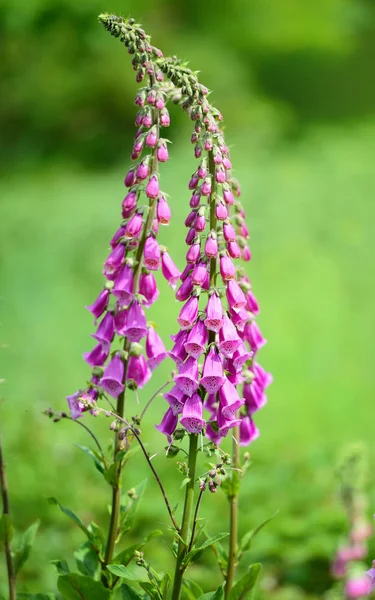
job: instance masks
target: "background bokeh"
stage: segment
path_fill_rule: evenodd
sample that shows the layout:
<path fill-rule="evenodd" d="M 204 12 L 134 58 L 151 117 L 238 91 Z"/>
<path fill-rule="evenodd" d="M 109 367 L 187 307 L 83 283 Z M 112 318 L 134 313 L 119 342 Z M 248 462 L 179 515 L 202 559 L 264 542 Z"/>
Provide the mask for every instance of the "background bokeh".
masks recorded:
<path fill-rule="evenodd" d="M 216 92 L 212 97 L 224 115 L 236 175 L 240 179 L 251 232 L 253 258 L 248 271 L 262 308 L 259 323 L 270 344 L 261 352 L 261 363 L 275 375 L 268 404 L 256 418 L 262 435 L 251 448 L 252 467 L 243 486 L 241 528 L 243 533 L 279 510 L 278 516 L 256 537 L 247 559 L 263 561 L 264 569 L 257 599 L 287 600 L 318 599 L 330 585 L 329 562 L 346 525 L 337 495 L 336 462 L 344 445 L 361 439 L 369 445 L 370 466 L 374 459 L 373 440 L 375 288 L 374 280 L 375 246 L 373 237 L 375 181 L 375 7 L 372 0 L 234 0 L 230 2 L 155 0 L 134 1 L 2 0 L 0 7 L 1 61 L 0 145 L 2 150 L 0 194 L 1 352 L 1 419 L 13 512 L 18 529 L 41 517 L 41 527 L 32 556 L 20 579 L 20 588 L 29 591 L 55 591 L 55 575 L 47 561 L 62 557 L 68 559 L 83 537 L 45 498 L 55 496 L 86 520 L 93 519 L 105 527 L 110 489 L 75 444 L 90 443 L 82 429 L 70 422 L 51 423 L 40 413 L 47 406 L 65 410 L 65 396 L 83 385 L 90 373 L 80 354 L 91 347 L 92 318 L 83 305 L 93 302 L 102 284 L 101 265 L 107 255 L 108 243 L 119 222 L 135 114 L 133 102 L 136 86 L 128 55 L 97 23 L 97 14 L 106 10 L 133 16 L 142 23 L 164 53 L 182 56 L 201 72 L 201 81 Z M 172 112 L 170 163 L 162 172 L 162 187 L 170 194 L 174 220 L 160 235 L 180 267 L 184 264 L 183 221 L 188 209 L 187 183 L 195 163 L 189 143 L 190 125 L 177 107 Z M 170 564 L 166 513 L 152 479 L 136 522 L 139 534 L 159 525 L 167 533 L 151 543 L 146 555 L 159 569 Z M 160 281 L 163 297 L 150 311 L 165 339 L 176 329 L 177 304 L 166 284 Z M 227 528 L 224 494 L 204 498 L 203 514 L 209 516 L 212 533 Z M 155 460 L 175 504 L 179 496 L 180 473 L 162 454 Z M 210 589 L 220 578 L 208 551 L 191 573 Z M 150 450 L 160 451 L 164 442 L 151 425 L 160 420 L 165 402 L 155 402 L 147 427 Z M 149 475 L 140 458 L 129 467 L 123 489 L 131 487 Z M 171 363 L 161 366 L 148 389 L 155 390 L 173 368 Z M 368 487 L 370 513 L 375 509 L 375 480 L 371 468 Z M 108 423 L 98 419 L 94 426 L 109 443 Z M 138 412 L 135 399 L 128 414 Z"/>

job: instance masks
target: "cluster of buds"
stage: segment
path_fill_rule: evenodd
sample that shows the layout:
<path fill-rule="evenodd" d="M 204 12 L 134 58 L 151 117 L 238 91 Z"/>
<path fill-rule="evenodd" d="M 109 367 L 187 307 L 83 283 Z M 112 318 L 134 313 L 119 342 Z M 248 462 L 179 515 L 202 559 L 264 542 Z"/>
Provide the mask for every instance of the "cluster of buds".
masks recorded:
<path fill-rule="evenodd" d="M 212 493 L 216 493 L 217 489 L 222 484 L 222 478 L 226 476 L 226 471 L 225 467 L 231 464 L 231 459 L 229 455 L 225 454 L 220 462 L 216 464 L 211 464 L 211 469 L 205 476 L 200 478 L 199 486 L 202 492 L 208 489 Z"/>
<path fill-rule="evenodd" d="M 240 189 L 236 180 L 232 178 L 229 152 L 219 126 L 222 116 L 207 100 L 208 90 L 198 82 L 196 75 L 173 59 L 159 61 L 160 67 L 172 82 L 181 89 L 182 105 L 194 123 L 194 130 L 191 141 L 194 145 L 194 154 L 200 161 L 187 186 L 191 190 L 190 211 L 185 221 L 188 230 L 186 238 L 186 266 L 180 277 L 181 284 L 176 293 L 177 301 L 185 302 L 178 317 L 179 331 L 172 338 L 174 345 L 169 354 L 176 364 L 178 371 L 174 378 L 174 387 L 164 396 L 170 406 L 157 428 L 170 438 L 177 426 L 180 414 L 180 423 L 190 433 L 198 434 L 204 431 L 211 440 L 217 443 L 234 427 L 239 427 L 239 440 L 241 445 L 248 445 L 260 434 L 251 416 L 266 403 L 265 389 L 273 379 L 256 361 L 257 352 L 266 343 L 255 321 L 259 308 L 249 280 L 241 267 L 236 267 L 234 260 L 241 258 L 247 262 L 251 257 L 244 211 L 239 201 Z M 208 419 L 204 418 L 203 409 L 208 411 Z M 203 298 L 205 307 L 199 305 Z M 221 282 L 216 281 L 220 272 Z"/>
<path fill-rule="evenodd" d="M 349 528 L 346 538 L 338 549 L 331 570 L 335 578 L 344 580 L 345 597 L 349 599 L 365 597 L 374 587 L 371 582 L 373 578 L 375 582 L 375 569 L 371 569 L 365 574 L 363 561 L 366 557 L 368 552 L 366 542 L 372 534 L 372 528 L 365 515 L 367 504 L 363 490 L 365 472 L 363 451 L 361 447 L 354 447 L 346 454 L 341 467 L 341 495 L 347 516 Z"/>
<path fill-rule="evenodd" d="M 174 290 L 180 273 L 165 248 L 160 246 L 157 240 L 159 225 L 168 225 L 172 214 L 165 195 L 160 189 L 158 167 L 160 162 L 168 161 L 167 142 L 160 135 L 162 128 L 169 125 L 169 115 L 165 105 L 167 97 L 161 84 L 163 76 L 155 61 L 162 56 L 161 52 L 150 44 L 149 37 L 130 19 L 118 29 L 116 23 L 112 24 L 131 55 L 138 82 L 146 78 L 147 84 L 136 95 L 135 104 L 140 108 L 136 118 L 137 131 L 132 152 L 133 163 L 124 180 L 127 192 L 122 203 L 122 222 L 111 241 L 111 251 L 104 264 L 103 272 L 106 282 L 98 297 L 93 304 L 87 307 L 94 316 L 95 322 L 100 319 L 96 332 L 91 335 L 97 343 L 91 351 L 84 354 L 84 359 L 93 368 L 92 377 L 87 388 L 79 391 L 67 398 L 73 420 L 94 405 L 100 395 L 106 393 L 115 398 L 124 393 L 125 386 L 132 389 L 141 388 L 149 381 L 152 372 L 167 355 L 163 342 L 153 327 L 146 322 L 145 310 L 157 300 L 159 294 L 154 274 L 159 268 Z M 145 339 L 145 356 L 140 342 Z"/>

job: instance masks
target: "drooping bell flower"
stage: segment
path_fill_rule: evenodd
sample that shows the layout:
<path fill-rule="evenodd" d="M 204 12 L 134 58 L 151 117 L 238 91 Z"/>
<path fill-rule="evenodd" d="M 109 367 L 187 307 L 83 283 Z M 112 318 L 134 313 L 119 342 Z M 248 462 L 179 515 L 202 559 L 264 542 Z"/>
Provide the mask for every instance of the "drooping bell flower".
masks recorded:
<path fill-rule="evenodd" d="M 371 568 L 367 571 L 364 573 L 368 576 L 369 580 L 370 589 L 369 593 L 371 593 L 375 588 L 375 561 L 373 561 L 372 564 L 372 568 Z"/>
<path fill-rule="evenodd" d="M 198 359 L 205 351 L 206 346 L 208 341 L 208 333 L 204 324 L 202 320 L 198 319 L 198 320 L 193 327 L 190 332 L 185 343 L 185 348 L 188 354 L 194 358 Z"/>
<path fill-rule="evenodd" d="M 114 285 L 112 292 L 116 298 L 119 306 L 124 306 L 128 305 L 131 300 L 133 296 L 133 269 L 126 263 L 119 272 L 115 280 Z"/>
<path fill-rule="evenodd" d="M 242 259 L 247 262 L 251 260 L 251 255 L 252 257 L 249 247 L 246 245 L 245 245 L 242 250 L 241 255 Z"/>
<path fill-rule="evenodd" d="M 115 316 L 114 321 L 114 328 L 117 335 L 124 336 L 125 334 L 125 330 L 127 322 L 128 312 L 127 308 L 124 310 L 118 310 Z"/>
<path fill-rule="evenodd" d="M 351 578 L 346 582 L 345 589 L 345 593 L 347 598 L 352 599 L 359 598 L 363 598 L 370 593 L 372 588 L 371 583 L 369 579 L 366 574 L 365 574 Z"/>
<path fill-rule="evenodd" d="M 71 395 L 66 397 L 70 411 L 71 417 L 74 420 L 81 417 L 83 412 L 86 410 L 84 405 L 80 400 L 81 394 L 82 396 L 82 391 L 80 390 L 75 393 Z"/>
<path fill-rule="evenodd" d="M 191 296 L 181 310 L 179 316 L 177 320 L 179 324 L 182 329 L 188 329 L 192 327 L 196 320 L 198 315 L 198 298 L 195 296 Z"/>
<path fill-rule="evenodd" d="M 243 446 L 248 446 L 252 442 L 259 437 L 259 431 L 255 424 L 250 416 L 243 416 L 240 423 L 239 430 L 239 444 Z"/>
<path fill-rule="evenodd" d="M 83 355 L 84 360 L 92 367 L 98 366 L 102 366 L 108 358 L 109 349 L 103 349 L 101 342 L 90 352 L 85 352 Z"/>
<path fill-rule="evenodd" d="M 211 346 L 204 363 L 201 384 L 209 394 L 216 394 L 225 382 L 225 378 L 223 372 L 223 366 L 222 361 L 215 348 Z"/>
<path fill-rule="evenodd" d="M 122 225 L 116 232 L 110 242 L 111 247 L 114 248 L 118 245 L 119 240 L 123 237 L 124 237 L 125 231 L 125 229 Z"/>
<path fill-rule="evenodd" d="M 92 305 L 85 306 L 94 316 L 96 320 L 102 315 L 108 304 L 109 298 L 109 293 L 110 293 L 108 289 L 103 289 L 100 293 L 98 297 Z"/>
<path fill-rule="evenodd" d="M 160 196 L 158 200 L 157 209 L 157 218 L 159 223 L 163 225 L 167 225 L 170 223 L 171 215 L 171 211 L 167 201 L 164 196 Z"/>
<path fill-rule="evenodd" d="M 167 353 L 164 345 L 162 340 L 158 334 L 153 327 L 149 327 L 146 342 L 146 354 L 148 358 L 148 364 L 151 370 L 153 370 L 167 357 Z"/>
<path fill-rule="evenodd" d="M 156 132 L 157 131 L 153 128 L 151 128 L 148 133 L 145 140 L 146 146 L 150 148 L 154 148 L 157 144 L 158 138 Z"/>
<path fill-rule="evenodd" d="M 122 203 L 122 209 L 127 212 L 132 210 L 135 208 L 136 204 L 137 195 L 135 191 L 130 191 L 125 197 Z"/>
<path fill-rule="evenodd" d="M 191 276 L 189 275 L 182 283 L 178 289 L 175 296 L 178 301 L 184 301 L 188 299 L 192 293 L 194 289 L 194 287 Z"/>
<path fill-rule="evenodd" d="M 229 205 L 233 205 L 234 203 L 234 198 L 233 194 L 230 189 L 224 189 L 223 192 L 224 201 Z"/>
<path fill-rule="evenodd" d="M 165 142 L 162 142 L 158 144 L 157 153 L 157 158 L 159 162 L 167 162 L 169 157 L 168 152 L 167 146 Z"/>
<path fill-rule="evenodd" d="M 118 354 L 115 354 L 107 366 L 104 372 L 103 376 L 100 381 L 100 386 L 108 393 L 114 398 L 118 398 L 119 394 L 123 392 L 124 388 L 123 382 L 124 372 L 124 364 L 122 360 Z"/>
<path fill-rule="evenodd" d="M 180 279 L 182 282 L 186 280 L 191 274 L 194 268 L 194 265 L 190 263 L 188 263 L 185 267 L 183 271 L 180 275 Z"/>
<path fill-rule="evenodd" d="M 136 172 L 136 176 L 137 180 L 141 181 L 146 180 L 149 174 L 149 167 L 148 162 L 144 161 L 141 161 L 141 162 L 137 168 Z"/>
<path fill-rule="evenodd" d="M 226 378 L 224 383 L 219 390 L 219 398 L 221 409 L 223 416 L 227 419 L 234 419 L 236 411 L 244 404 L 244 399 L 239 397 L 236 387 Z"/>
<path fill-rule="evenodd" d="M 227 358 L 232 358 L 234 353 L 241 344 L 241 340 L 235 327 L 232 322 L 230 318 L 225 314 L 223 317 L 223 323 L 222 327 L 219 332 L 219 349 L 222 354 Z"/>
<path fill-rule="evenodd" d="M 220 259 L 220 270 L 221 276 L 224 282 L 235 279 L 236 275 L 236 269 L 232 261 L 229 256 L 225 255 L 223 255 Z"/>
<path fill-rule="evenodd" d="M 124 334 L 130 341 L 134 342 L 138 342 L 147 335 L 147 331 L 145 314 L 143 309 L 137 301 L 133 301 L 128 310 L 126 325 L 124 329 Z"/>
<path fill-rule="evenodd" d="M 225 170 L 222 168 L 218 168 L 216 171 L 216 175 L 215 177 L 217 182 L 219 183 L 223 183 L 226 181 L 226 177 Z"/>
<path fill-rule="evenodd" d="M 181 330 L 176 336 L 171 336 L 175 343 L 172 349 L 167 355 L 176 363 L 177 368 L 181 367 L 188 355 L 185 348 L 185 343 L 189 333 L 185 330 Z"/>
<path fill-rule="evenodd" d="M 236 371 L 240 371 L 245 363 L 250 359 L 252 355 L 251 354 L 247 349 L 244 343 L 241 340 L 241 342 L 237 349 L 234 353 L 232 359 L 233 365 Z"/>
<path fill-rule="evenodd" d="M 220 298 L 214 292 L 209 298 L 208 303 L 206 309 L 206 318 L 204 322 L 207 329 L 211 331 L 217 332 L 221 329 L 223 322 L 223 310 Z"/>
<path fill-rule="evenodd" d="M 250 289 L 246 293 L 246 309 L 255 315 L 259 314 L 259 305 L 254 295 Z"/>
<path fill-rule="evenodd" d="M 186 361 L 180 366 L 179 373 L 174 377 L 175 382 L 179 388 L 183 391 L 185 395 L 191 397 L 193 393 L 197 390 L 198 386 L 198 365 L 197 360 L 192 357 L 188 357 Z"/>
<path fill-rule="evenodd" d="M 163 127 L 168 127 L 170 124 L 170 119 L 168 111 L 165 107 L 161 112 L 160 115 L 160 125 Z"/>
<path fill-rule="evenodd" d="M 254 320 L 246 324 L 244 331 L 244 337 L 246 341 L 248 341 L 252 351 L 255 353 L 263 346 L 268 342 L 263 338 L 263 337 L 257 324 Z"/>
<path fill-rule="evenodd" d="M 150 235 L 146 240 L 144 248 L 144 263 L 146 267 L 150 270 L 158 270 L 160 266 L 160 250 L 159 245 L 154 237 L 155 236 Z"/>
<path fill-rule="evenodd" d="M 215 210 L 216 218 L 220 221 L 224 221 L 228 216 L 228 211 L 225 205 L 221 200 L 216 206 Z"/>
<path fill-rule="evenodd" d="M 191 227 L 188 232 L 187 237 L 186 235 L 185 241 L 187 245 L 191 245 L 195 240 L 197 236 L 197 233 L 195 228 L 193 227 Z"/>
<path fill-rule="evenodd" d="M 134 169 L 132 167 L 128 172 L 125 178 L 124 182 L 125 186 L 129 188 L 133 186 L 136 180 L 135 175 Z"/>
<path fill-rule="evenodd" d="M 120 244 L 114 248 L 106 260 L 104 266 L 103 273 L 107 279 L 113 280 L 115 277 L 121 265 L 124 258 L 124 245 Z"/>
<path fill-rule="evenodd" d="M 211 178 L 207 176 L 201 186 L 201 194 L 204 196 L 209 196 L 211 192 Z"/>
<path fill-rule="evenodd" d="M 160 190 L 158 178 L 156 175 L 152 175 L 146 187 L 146 194 L 148 198 L 154 199 L 158 197 Z"/>
<path fill-rule="evenodd" d="M 187 263 L 191 264 L 195 264 L 197 261 L 200 255 L 200 243 L 198 242 L 193 244 L 189 247 L 189 248 L 186 255 L 186 259 Z"/>
<path fill-rule="evenodd" d="M 182 410 L 185 399 L 185 396 L 181 390 L 175 385 L 169 392 L 162 394 L 169 404 L 172 410 L 174 415 L 182 414 Z"/>
<path fill-rule="evenodd" d="M 199 434 L 206 425 L 206 422 L 203 418 L 203 408 L 202 401 L 198 393 L 193 393 L 190 397 L 186 398 L 185 402 L 183 406 L 182 414 L 182 418 L 180 420 L 181 425 L 190 433 Z"/>
<path fill-rule="evenodd" d="M 206 226 L 206 218 L 204 212 L 203 214 L 199 214 L 199 212 L 194 222 L 194 227 L 197 232 L 203 232 Z"/>
<path fill-rule="evenodd" d="M 169 408 L 163 417 L 162 422 L 158 425 L 155 426 L 158 431 L 166 435 L 169 443 L 171 443 L 172 439 L 172 435 L 177 427 L 178 420 L 178 416 L 174 414 L 171 408 Z"/>
<path fill-rule="evenodd" d="M 216 236 L 217 235 L 212 233 L 208 235 L 205 246 L 205 254 L 207 258 L 216 258 L 216 257 L 218 253 L 218 244 Z"/>
<path fill-rule="evenodd" d="M 211 416 L 209 420 L 214 420 L 216 419 L 218 407 L 217 404 L 218 401 L 216 392 L 213 394 L 208 394 L 205 399 L 203 404 L 203 408 L 209 412 Z"/>
<path fill-rule="evenodd" d="M 273 376 L 269 373 L 265 371 L 261 365 L 254 361 L 251 369 L 255 375 L 255 379 L 260 386 L 264 389 L 266 389 L 273 381 Z"/>
<path fill-rule="evenodd" d="M 108 311 L 102 320 L 95 334 L 91 334 L 93 338 L 100 342 L 104 351 L 109 353 L 111 343 L 113 339 L 114 333 L 114 318 L 112 313 Z"/>
<path fill-rule="evenodd" d="M 129 239 L 134 238 L 138 238 L 141 231 L 142 227 L 143 218 L 141 213 L 135 213 L 126 224 L 125 229 L 125 237 Z"/>
<path fill-rule="evenodd" d="M 223 232 L 224 238 L 226 242 L 235 242 L 236 240 L 236 234 L 234 229 L 230 222 L 225 222 L 223 226 Z"/>
<path fill-rule="evenodd" d="M 198 262 L 193 270 L 192 275 L 192 282 L 194 285 L 203 286 L 204 282 L 206 281 L 207 275 L 207 267 L 206 263 L 202 262 Z"/>
<path fill-rule="evenodd" d="M 127 375 L 126 373 L 127 382 L 131 379 L 140 390 L 149 380 L 151 376 L 151 371 L 146 362 L 146 360 L 143 354 L 138 355 L 140 356 L 130 356 L 128 362 Z"/>
<path fill-rule="evenodd" d="M 148 307 L 152 305 L 156 301 L 159 296 L 159 291 L 157 287 L 156 281 L 153 273 L 147 272 L 141 274 L 139 282 L 139 293 L 144 296 L 145 300 L 141 300 L 143 304 Z"/>
<path fill-rule="evenodd" d="M 178 280 L 180 276 L 180 272 L 169 255 L 167 251 L 163 251 L 161 260 L 162 272 L 163 275 L 168 282 L 172 289 L 175 289 Z"/>
<path fill-rule="evenodd" d="M 267 401 L 267 397 L 263 390 L 257 382 L 255 378 L 251 383 L 245 383 L 243 389 L 243 395 L 245 399 L 246 405 L 250 414 L 254 413 L 265 405 Z"/>
<path fill-rule="evenodd" d="M 227 285 L 226 292 L 228 302 L 231 309 L 237 312 L 246 306 L 246 298 L 243 292 L 237 282 L 233 280 L 229 280 Z"/>
<path fill-rule="evenodd" d="M 226 437 L 230 429 L 234 428 L 240 424 L 240 419 L 236 419 L 234 413 L 227 413 L 227 417 L 223 412 L 221 405 L 218 410 L 217 419 L 217 424 L 219 429 L 218 433 L 220 437 Z"/>
<path fill-rule="evenodd" d="M 199 176 L 195 173 L 194 173 L 191 178 L 188 185 L 188 189 L 191 190 L 195 189 L 197 186 L 199 182 Z"/>
<path fill-rule="evenodd" d="M 207 423 L 206 432 L 206 436 L 209 440 L 219 446 L 222 440 L 222 436 L 220 436 L 219 432 L 214 429 L 210 423 L 210 422 Z"/>
<path fill-rule="evenodd" d="M 191 208 L 196 208 L 199 206 L 200 202 L 200 194 L 198 190 L 195 190 L 191 197 L 189 204 Z"/>
<path fill-rule="evenodd" d="M 232 258 L 236 259 L 241 257 L 241 251 L 240 247 L 237 242 L 238 241 L 231 241 L 227 243 L 227 249 L 229 254 Z"/>

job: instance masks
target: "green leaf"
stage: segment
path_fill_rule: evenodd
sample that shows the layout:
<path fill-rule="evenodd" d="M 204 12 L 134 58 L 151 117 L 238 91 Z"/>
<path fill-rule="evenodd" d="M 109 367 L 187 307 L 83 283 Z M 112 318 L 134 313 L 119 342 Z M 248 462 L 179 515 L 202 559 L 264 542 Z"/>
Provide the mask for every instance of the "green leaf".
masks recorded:
<path fill-rule="evenodd" d="M 77 444 L 76 443 L 76 447 L 80 449 L 90 457 L 94 462 L 95 466 L 99 472 L 103 474 L 105 469 L 105 462 L 104 457 L 100 455 L 101 454 L 97 452 L 92 450 L 91 448 Z"/>
<path fill-rule="evenodd" d="M 127 495 L 122 497 L 121 505 L 120 510 L 120 519 L 121 532 L 124 533 L 128 531 L 132 528 L 134 520 L 146 487 L 147 480 L 145 480 L 137 485 L 132 492 L 131 496 L 129 496 L 129 491 Z"/>
<path fill-rule="evenodd" d="M 47 498 L 47 500 L 50 504 L 58 506 L 63 513 L 67 516 L 86 534 L 89 539 L 92 539 L 92 534 L 77 515 L 72 511 L 70 509 L 63 506 L 59 503 L 57 499 L 53 497 L 51 497 Z"/>
<path fill-rule="evenodd" d="M 107 564 L 107 569 L 112 573 L 118 577 L 134 581 L 138 580 L 137 576 L 131 573 L 129 569 L 123 565 L 115 564 L 109 564 L 108 566 Z"/>
<path fill-rule="evenodd" d="M 251 531 L 246 533 L 242 538 L 239 545 L 239 556 L 241 556 L 243 552 L 244 552 L 250 549 L 252 539 L 256 536 L 259 531 L 267 524 L 277 515 L 279 511 L 276 511 L 272 516 L 265 520 L 259 525 Z"/>
<path fill-rule="evenodd" d="M 125 583 L 122 583 L 120 590 L 121 590 L 121 596 L 122 600 L 143 600 L 143 596 L 140 595 L 136 590 Z"/>
<path fill-rule="evenodd" d="M 104 470 L 103 474 L 105 479 L 111 486 L 115 486 L 117 481 L 117 465 L 113 462 L 109 467 Z"/>
<path fill-rule="evenodd" d="M 163 600 L 165 600 L 167 598 L 167 594 L 171 583 L 171 578 L 169 574 L 167 573 L 166 572 L 163 578 L 160 583 L 160 589 L 162 594 Z"/>
<path fill-rule="evenodd" d="M 216 591 L 206 593 L 199 597 L 197 600 L 222 600 L 224 597 L 224 584 L 218 587 Z"/>
<path fill-rule="evenodd" d="M 229 596 L 229 600 L 245 600 L 250 600 L 251 596 L 247 595 L 254 587 L 258 578 L 261 569 L 261 565 L 259 563 L 255 563 L 249 567 L 247 572 L 234 586 L 230 592 Z"/>
<path fill-rule="evenodd" d="M 33 544 L 35 540 L 36 534 L 40 524 L 39 520 L 34 523 L 22 534 L 18 536 L 12 553 L 15 573 L 17 574 L 22 567 L 26 562 L 30 554 Z"/>
<path fill-rule="evenodd" d="M 57 560 L 59 559 L 55 560 L 50 561 L 50 562 L 55 570 L 59 575 L 63 575 L 71 573 L 68 564 L 65 560 Z"/>
<path fill-rule="evenodd" d="M 102 532 L 98 525 L 94 522 L 92 520 L 88 526 L 88 531 L 91 533 L 90 538 L 92 542 L 94 547 L 98 549 L 100 551 L 104 548 L 106 541 Z"/>
<path fill-rule="evenodd" d="M 163 600 L 155 584 L 156 583 L 150 582 L 138 581 L 139 585 L 145 590 L 152 600 Z"/>
<path fill-rule="evenodd" d="M 188 600 L 195 600 L 204 593 L 202 589 L 195 581 L 188 579 L 185 577 L 183 580 L 183 586 L 188 596 Z"/>
<path fill-rule="evenodd" d="M 240 475 L 238 471 L 234 470 L 222 481 L 221 488 L 229 499 L 233 497 L 237 496 L 240 490 Z"/>
<path fill-rule="evenodd" d="M 126 566 L 131 560 L 137 550 L 140 550 L 151 540 L 164 534 L 159 530 L 154 530 L 147 535 L 142 542 L 133 545 L 125 549 L 115 556 L 112 561 L 112 564 L 122 564 Z"/>
<path fill-rule="evenodd" d="M 184 558 L 182 562 L 183 566 L 187 567 L 191 561 L 197 560 L 204 549 L 216 543 L 230 534 L 227 533 L 220 533 L 215 536 L 207 539 L 201 546 L 192 549 Z"/>
<path fill-rule="evenodd" d="M 111 592 L 107 589 L 104 586 L 101 582 L 92 580 L 92 578 L 82 575 L 72 573 L 67 575 L 63 575 L 58 578 L 57 588 L 65 600 L 110 600 L 111 596 Z"/>
<path fill-rule="evenodd" d="M 139 445 L 136 446 L 133 446 L 126 450 L 120 451 L 116 456 L 116 462 L 118 462 L 123 461 L 123 465 L 125 465 L 128 460 L 141 449 Z"/>
<path fill-rule="evenodd" d="M 191 478 L 187 477 L 185 478 L 184 478 L 181 484 L 180 489 L 181 489 L 187 485 L 190 481 L 190 479 Z"/>
<path fill-rule="evenodd" d="M 56 596 L 53 594 L 40 594 L 18 593 L 17 595 L 17 599 L 20 600 L 56 600 Z"/>
<path fill-rule="evenodd" d="M 14 533 L 14 529 L 11 520 L 10 515 L 6 514 L 3 514 L 0 518 L 0 545 L 7 543 L 8 543 L 12 540 Z"/>
<path fill-rule="evenodd" d="M 91 577 L 97 581 L 100 577 L 101 567 L 98 555 L 94 548 L 89 540 L 86 540 L 79 548 L 74 554 L 78 570 L 84 575 Z"/>

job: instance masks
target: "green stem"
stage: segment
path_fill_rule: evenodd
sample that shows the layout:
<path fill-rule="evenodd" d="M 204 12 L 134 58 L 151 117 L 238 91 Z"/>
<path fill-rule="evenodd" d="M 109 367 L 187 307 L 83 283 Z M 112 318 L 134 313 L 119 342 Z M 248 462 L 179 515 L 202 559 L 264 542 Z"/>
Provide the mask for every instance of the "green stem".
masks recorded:
<path fill-rule="evenodd" d="M 112 508 L 105 557 L 105 564 L 109 564 L 112 559 L 116 542 L 118 535 L 121 499 L 121 480 L 123 465 L 120 461 L 116 470 L 115 481 L 112 492 Z M 157 204 L 157 199 L 150 199 L 147 219 L 143 229 L 136 256 L 136 263 L 134 273 L 134 295 L 138 292 L 139 283 L 143 262 L 143 253 L 146 240 L 151 230 L 155 216 Z M 124 390 L 119 396 L 117 401 L 116 412 L 121 419 L 124 417 L 125 400 L 128 360 L 126 359 L 124 363 L 124 376 L 123 378 Z M 158 169 L 157 152 L 157 147 L 153 149 L 152 159 L 151 174 L 156 174 Z M 121 445 L 116 432 L 115 436 L 114 463 L 121 448 Z M 153 120 L 159 138 L 159 118 L 157 109 L 153 109 Z M 129 341 L 125 338 L 124 347 L 124 351 L 129 353 L 130 347 Z M 150 85 L 152 86 L 156 81 L 154 75 L 150 75 Z"/>
<path fill-rule="evenodd" d="M 15 575 L 11 552 L 10 541 L 6 528 L 5 530 L 5 538 L 4 543 L 8 580 L 9 600 L 16 600 L 15 579 Z M 5 468 L 5 464 L 3 458 L 1 440 L 0 436 L 0 480 L 4 521 L 6 518 L 10 526 L 11 521 L 8 491 Z"/>
<path fill-rule="evenodd" d="M 190 433 L 189 440 L 188 476 L 189 480 L 186 486 L 185 498 L 180 536 L 177 555 L 173 589 L 172 596 L 172 600 L 179 600 L 181 592 L 184 571 L 185 569 L 182 563 L 188 549 L 188 539 L 194 500 L 194 490 L 196 475 L 197 449 L 198 447 L 198 435 Z"/>
<path fill-rule="evenodd" d="M 238 529 L 238 492 L 233 491 L 229 498 L 230 508 L 230 526 L 229 549 L 228 565 L 227 570 L 225 592 L 225 599 L 228 599 L 231 590 L 233 586 L 237 564 Z M 233 429 L 232 458 L 234 470 L 232 472 L 232 478 L 239 477 L 240 462 L 239 443 L 239 428 L 238 426 Z"/>

